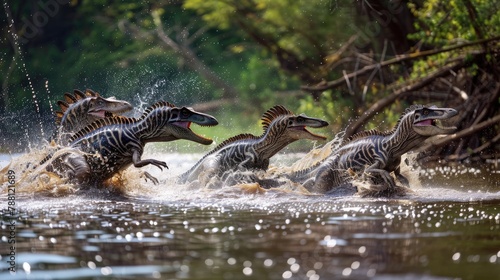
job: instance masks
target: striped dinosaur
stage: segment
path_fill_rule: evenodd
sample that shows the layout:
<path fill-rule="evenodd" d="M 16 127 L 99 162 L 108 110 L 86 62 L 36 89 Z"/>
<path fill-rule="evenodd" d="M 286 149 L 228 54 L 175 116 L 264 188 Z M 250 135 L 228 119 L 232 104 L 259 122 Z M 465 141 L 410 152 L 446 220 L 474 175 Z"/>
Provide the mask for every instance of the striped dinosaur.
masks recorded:
<path fill-rule="evenodd" d="M 457 111 L 450 108 L 439 108 L 435 106 L 428 107 L 420 105 L 414 105 L 405 110 L 394 129 L 386 132 L 371 130 L 358 133 L 343 141 L 340 146 L 334 149 L 329 157 L 311 167 L 285 175 L 292 181 L 301 183 L 305 187 L 313 192 L 325 193 L 331 191 L 340 186 L 350 182 L 353 176 L 362 176 L 361 178 L 370 179 L 374 182 L 383 182 L 388 191 L 394 190 L 396 184 L 389 172 L 393 172 L 402 185 L 409 187 L 409 182 L 400 172 L 401 155 L 423 146 L 425 140 L 432 136 L 452 133 L 456 127 L 443 127 L 440 120 L 446 120 L 457 115 Z"/>
<path fill-rule="evenodd" d="M 263 114 L 261 119 L 264 130 L 263 134 L 257 137 L 251 134 L 241 134 L 230 138 L 221 143 L 213 150 L 207 154 L 188 171 L 181 175 L 178 179 L 178 183 L 188 183 L 199 179 L 200 175 L 205 176 L 210 176 L 214 175 L 224 180 L 235 171 L 258 170 L 267 170 L 269 165 L 270 158 L 289 144 L 301 139 L 320 140 L 326 140 L 326 137 L 309 132 L 306 127 L 318 128 L 328 126 L 327 122 L 320 119 L 309 117 L 303 114 L 296 115 L 281 105 L 276 105 Z"/>
<path fill-rule="evenodd" d="M 133 108 L 131 104 L 122 100 L 118 100 L 113 97 L 108 98 L 104 98 L 97 92 L 88 89 L 84 92 L 75 89 L 73 94 L 69 93 L 64 93 L 64 100 L 59 100 L 57 103 L 61 110 L 55 112 L 55 121 L 58 128 L 56 135 L 59 135 L 58 144 L 67 145 L 70 135 L 79 131 L 88 125 L 99 119 L 112 117 L 123 113 L 129 111 Z"/>
<path fill-rule="evenodd" d="M 142 116 L 138 119 L 122 117 L 115 117 L 100 119 L 87 126 L 69 138 L 70 147 L 83 153 L 68 153 L 58 158 L 48 169 L 64 176 L 75 182 L 82 183 L 92 183 L 101 182 L 111 177 L 116 173 L 132 164 L 139 168 L 150 164 L 159 167 L 162 171 L 162 167 L 168 168 L 165 162 L 153 159 L 141 159 L 145 144 L 152 142 L 164 142 L 182 139 L 190 140 L 205 145 L 211 144 L 212 140 L 194 133 L 190 128 L 191 122 L 203 126 L 213 126 L 218 124 L 217 120 L 212 116 L 195 111 L 191 108 L 185 107 L 179 108 L 167 102 L 160 101 L 146 109 Z M 155 178 L 145 172 L 146 177 L 157 183 Z"/>

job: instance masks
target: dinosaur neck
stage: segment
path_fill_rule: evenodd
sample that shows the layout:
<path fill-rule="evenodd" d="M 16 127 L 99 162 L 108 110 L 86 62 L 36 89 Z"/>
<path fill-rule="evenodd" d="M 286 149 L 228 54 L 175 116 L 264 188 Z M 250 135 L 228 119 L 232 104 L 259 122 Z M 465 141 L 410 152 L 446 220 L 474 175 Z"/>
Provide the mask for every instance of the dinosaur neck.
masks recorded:
<path fill-rule="evenodd" d="M 160 134 L 164 134 L 164 130 L 168 125 L 169 114 L 164 110 L 154 110 L 144 118 L 138 120 L 132 127 L 132 131 L 135 133 L 136 137 L 140 139 L 143 143 L 151 142 L 155 142 L 159 141 Z"/>
<path fill-rule="evenodd" d="M 88 114 L 90 100 L 86 99 L 78 103 L 71 104 L 68 108 L 64 114 L 64 116 L 61 121 L 61 125 L 63 132 L 72 131 L 77 131 L 89 124 L 100 118 Z"/>
<path fill-rule="evenodd" d="M 266 131 L 259 139 L 254 146 L 254 148 L 258 155 L 260 159 L 269 159 L 285 147 L 296 140 L 285 136 L 285 131 L 286 127 L 283 125 L 277 125 L 270 126 Z"/>
<path fill-rule="evenodd" d="M 415 132 L 412 127 L 414 122 L 408 117 L 402 119 L 396 128 L 394 132 L 386 138 L 385 143 L 387 147 L 388 152 L 395 157 L 398 157 L 412 150 L 421 144 L 426 138 L 426 137 L 420 135 Z"/>

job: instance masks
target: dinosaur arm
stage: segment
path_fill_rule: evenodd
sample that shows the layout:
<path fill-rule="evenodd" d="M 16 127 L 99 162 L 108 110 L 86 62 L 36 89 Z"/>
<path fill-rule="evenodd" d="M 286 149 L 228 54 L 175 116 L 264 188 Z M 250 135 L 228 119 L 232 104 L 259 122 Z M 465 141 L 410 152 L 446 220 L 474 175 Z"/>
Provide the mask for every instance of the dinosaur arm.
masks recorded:
<path fill-rule="evenodd" d="M 159 170 L 163 170 L 162 167 L 168 168 L 167 164 L 165 162 L 152 159 L 149 159 L 141 160 L 141 152 L 137 151 L 139 150 L 134 150 L 132 154 L 132 162 L 134 165 L 134 166 L 138 168 L 151 164 L 161 169 Z"/>

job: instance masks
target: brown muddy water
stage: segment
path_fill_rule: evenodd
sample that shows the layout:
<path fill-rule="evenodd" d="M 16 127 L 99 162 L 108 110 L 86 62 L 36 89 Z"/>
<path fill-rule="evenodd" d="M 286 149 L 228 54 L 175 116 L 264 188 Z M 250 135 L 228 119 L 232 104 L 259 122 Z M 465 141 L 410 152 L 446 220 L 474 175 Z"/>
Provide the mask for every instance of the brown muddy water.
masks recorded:
<path fill-rule="evenodd" d="M 119 182 L 121 195 L 112 194 L 105 190 L 86 190 L 60 185 L 40 185 L 39 181 L 29 181 L 17 172 L 15 180 L 16 192 L 13 197 L 3 184 L 0 204 L 2 209 L 0 279 L 375 279 L 498 279 L 500 272 L 500 174 L 494 163 L 480 168 L 460 166 L 411 171 L 411 192 L 402 197 L 388 198 L 335 197 L 308 194 L 297 189 L 285 188 L 267 191 L 250 186 L 203 189 L 175 185 L 175 176 L 192 166 L 202 155 L 162 154 L 154 153 L 143 157 L 165 160 L 170 168 L 161 172 L 153 168 L 144 168 L 161 180 L 159 186 L 144 181 L 135 170 L 127 171 Z M 278 168 L 288 166 L 303 154 L 277 156 L 272 164 Z M 9 212 L 9 201 L 14 203 Z"/>

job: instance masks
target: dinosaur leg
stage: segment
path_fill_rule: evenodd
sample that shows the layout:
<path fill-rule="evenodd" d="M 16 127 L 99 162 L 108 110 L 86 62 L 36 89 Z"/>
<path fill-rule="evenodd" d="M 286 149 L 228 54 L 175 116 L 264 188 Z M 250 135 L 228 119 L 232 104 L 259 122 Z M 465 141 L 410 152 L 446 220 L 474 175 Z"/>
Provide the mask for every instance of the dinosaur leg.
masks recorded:
<path fill-rule="evenodd" d="M 308 190 L 315 193 L 325 193 L 334 188 L 334 182 L 332 182 L 334 175 L 333 176 L 334 171 L 332 170 L 328 170 L 322 169 L 324 170 L 319 170 L 319 171 L 315 176 L 308 179 L 303 183 L 303 186 Z"/>
<path fill-rule="evenodd" d="M 302 183 L 302 186 L 308 190 L 308 191 L 315 192 L 314 190 L 316 189 L 315 186 L 315 178 L 310 178 L 308 179 Z"/>
<path fill-rule="evenodd" d="M 156 166 L 162 170 L 163 170 L 162 167 L 168 168 L 167 164 L 165 162 L 152 159 L 141 160 L 141 154 L 139 151 L 135 150 L 132 155 L 132 159 L 133 165 L 137 168 L 139 168 L 150 164 Z M 151 180 L 155 185 L 159 183 L 159 180 L 146 171 L 145 171 L 141 174 L 147 179 Z"/>
<path fill-rule="evenodd" d="M 323 167 L 318 169 L 311 172 L 304 176 L 305 178 L 301 180 L 302 186 L 309 191 L 315 193 L 325 193 L 333 188 L 333 182 L 331 181 L 333 170 L 328 169 Z"/>
<path fill-rule="evenodd" d="M 365 169 L 364 174 L 368 175 L 372 177 L 373 177 L 373 175 L 377 174 L 380 176 L 390 189 L 392 189 L 396 188 L 396 185 L 394 180 L 393 177 L 391 177 L 390 173 L 383 169 L 378 168 L 379 163 L 375 163 Z"/>
<path fill-rule="evenodd" d="M 156 166 L 162 170 L 163 170 L 162 167 L 168 168 L 167 164 L 165 162 L 152 159 L 141 160 L 141 154 L 139 151 L 135 150 L 132 155 L 132 161 L 135 167 L 139 168 L 150 164 Z"/>
<path fill-rule="evenodd" d="M 408 179 L 401 174 L 400 171 L 400 167 L 398 166 L 395 170 L 394 172 L 396 176 L 400 183 L 404 185 L 404 186 L 409 188 L 410 187 Z"/>
<path fill-rule="evenodd" d="M 349 182 L 349 178 L 346 172 L 342 169 L 337 169 L 331 165 L 327 165 L 321 167 L 317 170 L 313 172 L 312 176 L 303 183 L 303 186 L 310 191 L 317 193 L 326 193 L 331 191 L 339 187 L 339 186 Z"/>
<path fill-rule="evenodd" d="M 68 154 L 64 159 L 63 165 L 66 172 L 65 172 L 67 177 L 80 183 L 87 181 L 87 180 L 91 174 L 91 170 L 89 165 L 85 157 L 86 156 L 75 154 Z"/>

